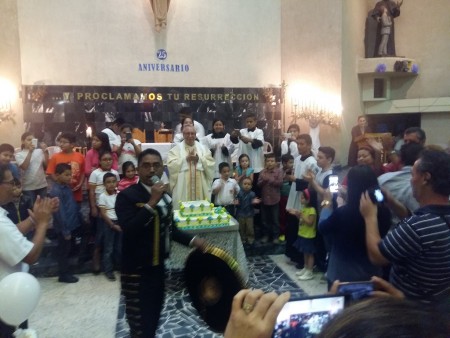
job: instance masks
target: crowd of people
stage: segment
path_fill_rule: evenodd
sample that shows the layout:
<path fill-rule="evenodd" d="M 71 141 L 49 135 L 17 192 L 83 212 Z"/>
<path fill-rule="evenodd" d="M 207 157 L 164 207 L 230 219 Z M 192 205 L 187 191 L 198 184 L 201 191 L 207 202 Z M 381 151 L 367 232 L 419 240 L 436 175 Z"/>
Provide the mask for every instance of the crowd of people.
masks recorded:
<path fill-rule="evenodd" d="M 132 336 L 152 336 L 156 330 L 164 298 L 164 259 L 169 253 L 171 239 L 192 247 L 204 247 L 205 241 L 182 232 L 172 225 L 172 212 L 181 201 L 210 200 L 223 207 L 237 219 L 244 247 L 284 245 L 286 255 L 296 267 L 299 280 L 313 280 L 315 266 L 323 267 L 330 290 L 336 280 L 348 282 L 372 279 L 376 276 L 389 279 L 394 289 L 410 300 L 432 304 L 450 293 L 450 176 L 450 155 L 436 146 L 425 146 L 425 133 L 419 128 L 411 128 L 405 131 L 403 142 L 397 153 L 398 162 L 381 165 L 377 149 L 369 144 L 359 144 L 367 130 L 365 118 L 360 117 L 349 154 L 350 168 L 337 193 L 332 193 L 329 188 L 335 154 L 333 147 L 322 146 L 313 154 L 311 136 L 301 133 L 298 124 L 289 126 L 286 138 L 281 144 L 281 162 L 274 153 L 263 154 L 264 135 L 253 114 L 246 115 L 246 128 L 227 133 L 223 120 L 213 120 L 211 133 L 205 136 L 204 130 L 185 110 L 165 167 L 160 153 L 153 149 L 142 150 L 141 143 L 132 136 L 133 127 L 120 118 L 92 138 L 92 148 L 84 155 L 74 150 L 77 141 L 72 133 L 62 132 L 57 139 L 59 151 L 50 156 L 45 144 L 39 143 L 30 132 L 23 133 L 20 151 L 8 144 L 0 145 L 0 181 L 2 186 L 0 204 L 0 279 L 8 274 L 21 269 L 20 263 L 32 263 L 37 260 L 42 249 L 51 217 L 58 242 L 58 257 L 59 283 L 75 283 L 79 279 L 71 273 L 68 260 L 75 231 L 87 225 L 95 235 L 92 261 L 94 274 L 102 271 L 108 280 L 117 280 L 113 270 L 120 269 L 122 290 L 127 305 L 126 312 Z M 245 302 L 254 311 L 265 304 L 261 313 L 272 318 L 290 296 L 264 295 L 252 292 L 237 295 L 227 332 L 245 329 L 242 316 L 250 318 L 251 310 L 237 316 Z M 80 208 L 86 188 L 90 213 L 88 221 L 81 219 Z M 374 200 L 375 189 L 381 189 L 384 201 Z"/>

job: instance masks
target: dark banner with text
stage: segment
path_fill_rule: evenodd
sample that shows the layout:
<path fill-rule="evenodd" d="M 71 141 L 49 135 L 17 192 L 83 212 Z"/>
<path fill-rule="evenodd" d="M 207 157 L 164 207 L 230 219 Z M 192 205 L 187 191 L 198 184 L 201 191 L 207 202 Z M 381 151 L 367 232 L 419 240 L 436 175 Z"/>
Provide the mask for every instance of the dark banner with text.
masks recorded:
<path fill-rule="evenodd" d="M 102 86 L 57 86 L 34 85 L 23 86 L 22 97 L 24 108 L 24 119 L 29 129 L 51 146 L 54 142 L 54 138 L 61 131 L 75 131 L 80 146 L 86 146 L 86 129 L 90 126 L 94 133 L 101 130 L 118 117 L 122 117 L 135 127 L 145 132 L 146 142 L 154 142 L 154 132 L 162 127 L 173 130 L 180 121 L 178 114 L 179 110 L 184 107 L 190 107 L 193 113 L 193 119 L 203 124 L 208 134 L 211 130 L 213 120 L 220 119 L 224 121 L 227 131 L 237 128 L 243 128 L 246 114 L 252 113 L 256 115 L 258 120 L 258 127 L 264 130 L 266 137 L 269 141 L 273 139 L 274 131 L 279 124 L 273 122 L 281 119 L 281 88 L 202 88 L 180 87 L 124 87 Z"/>

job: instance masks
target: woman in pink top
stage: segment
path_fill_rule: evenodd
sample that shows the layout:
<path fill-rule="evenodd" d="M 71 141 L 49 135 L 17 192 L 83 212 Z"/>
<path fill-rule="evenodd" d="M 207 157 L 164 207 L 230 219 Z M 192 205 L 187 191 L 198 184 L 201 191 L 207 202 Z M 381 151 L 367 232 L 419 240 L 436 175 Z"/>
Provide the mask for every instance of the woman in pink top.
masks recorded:
<path fill-rule="evenodd" d="M 99 153 L 103 151 L 107 151 L 111 152 L 111 149 L 108 136 L 105 132 L 98 132 L 93 136 L 92 141 L 92 148 L 86 153 L 85 160 L 85 174 L 87 179 L 89 176 L 95 169 L 99 168 Z M 112 153 L 113 160 L 112 169 L 118 170 L 118 158 L 116 153 Z"/>

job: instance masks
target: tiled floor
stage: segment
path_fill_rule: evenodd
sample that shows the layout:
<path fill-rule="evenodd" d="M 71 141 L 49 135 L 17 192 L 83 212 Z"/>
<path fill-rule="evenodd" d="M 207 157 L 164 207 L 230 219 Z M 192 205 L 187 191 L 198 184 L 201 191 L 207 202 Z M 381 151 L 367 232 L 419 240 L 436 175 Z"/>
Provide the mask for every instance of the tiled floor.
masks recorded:
<path fill-rule="evenodd" d="M 78 283 L 69 285 L 58 283 L 56 278 L 40 278 L 42 293 L 41 301 L 31 317 L 29 323 L 30 327 L 36 330 L 40 337 L 49 338 L 69 337 L 124 338 L 128 337 L 123 305 L 119 308 L 120 298 L 119 282 L 110 282 L 103 275 L 95 276 L 88 274 L 82 274 Z M 161 326 L 158 332 L 158 337 L 219 337 L 223 336 L 210 331 L 206 326 L 192 306 L 184 285 L 181 272 L 174 271 L 169 273 L 167 280 L 167 289 L 166 302 L 161 319 Z M 288 264 L 284 255 L 249 257 L 249 287 L 260 288 L 266 291 L 272 291 L 282 292 L 287 290 L 291 291 L 293 297 L 299 297 L 305 294 L 320 294 L 326 292 L 326 282 L 321 279 L 322 274 L 317 274 L 314 280 L 299 282 L 295 276 L 295 267 Z"/>

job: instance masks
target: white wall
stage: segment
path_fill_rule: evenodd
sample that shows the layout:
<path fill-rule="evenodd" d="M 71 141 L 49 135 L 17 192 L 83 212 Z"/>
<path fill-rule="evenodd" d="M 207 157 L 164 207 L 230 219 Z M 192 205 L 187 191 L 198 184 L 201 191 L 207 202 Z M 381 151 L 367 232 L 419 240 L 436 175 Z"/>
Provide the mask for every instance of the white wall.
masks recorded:
<path fill-rule="evenodd" d="M 364 46 L 364 41 L 365 19 L 370 6 L 359 0 L 344 0 L 342 8 L 343 13 L 342 32 L 343 37 L 342 50 L 342 106 L 343 106 L 340 142 L 335 142 L 340 145 L 341 153 L 340 159 L 343 164 L 347 164 L 348 150 L 351 140 L 351 130 L 357 121 L 357 116 L 362 114 L 364 109 L 361 100 L 361 91 L 359 79 L 357 73 L 358 60 L 365 57 Z"/>
<path fill-rule="evenodd" d="M 158 34 L 154 29 L 153 11 L 148 0 L 45 0 L 18 0 L 21 55 L 24 84 L 33 84 L 40 81 L 46 84 L 59 85 L 124 85 L 209 87 L 263 87 L 280 80 L 280 10 L 279 1 L 267 0 L 172 0 L 170 4 L 167 29 Z M 157 63 L 156 51 L 161 48 L 167 49 L 168 55 L 165 64 L 189 64 L 189 72 L 178 73 L 156 72 L 138 72 L 138 63 Z"/>
<path fill-rule="evenodd" d="M 16 0 L 2 0 L 0 3 L 0 11 L 1 15 L 0 26 L 0 78 L 9 82 L 13 88 L 17 89 L 16 94 L 12 102 L 12 109 L 14 113 L 15 124 L 10 121 L 0 122 L 0 143 L 8 143 L 15 146 L 20 146 L 20 137 L 23 132 L 23 110 L 21 102 L 19 98 L 19 90 L 21 83 L 20 53 L 19 44 L 19 35 L 17 21 L 17 9 Z"/>
<path fill-rule="evenodd" d="M 282 50 L 282 79 L 287 83 L 286 93 L 285 130 L 291 122 L 291 113 L 293 109 L 290 99 L 296 95 L 296 91 L 304 85 L 310 86 L 324 93 L 341 96 L 341 92 L 342 36 L 342 1 L 317 0 L 313 1 L 283 0 L 281 9 L 282 15 Z M 320 137 L 322 145 L 333 145 L 339 151 L 335 139 L 340 135 L 339 131 L 330 127 L 321 125 Z M 304 119 L 296 121 L 300 126 L 302 133 L 309 133 L 309 126 Z"/>

